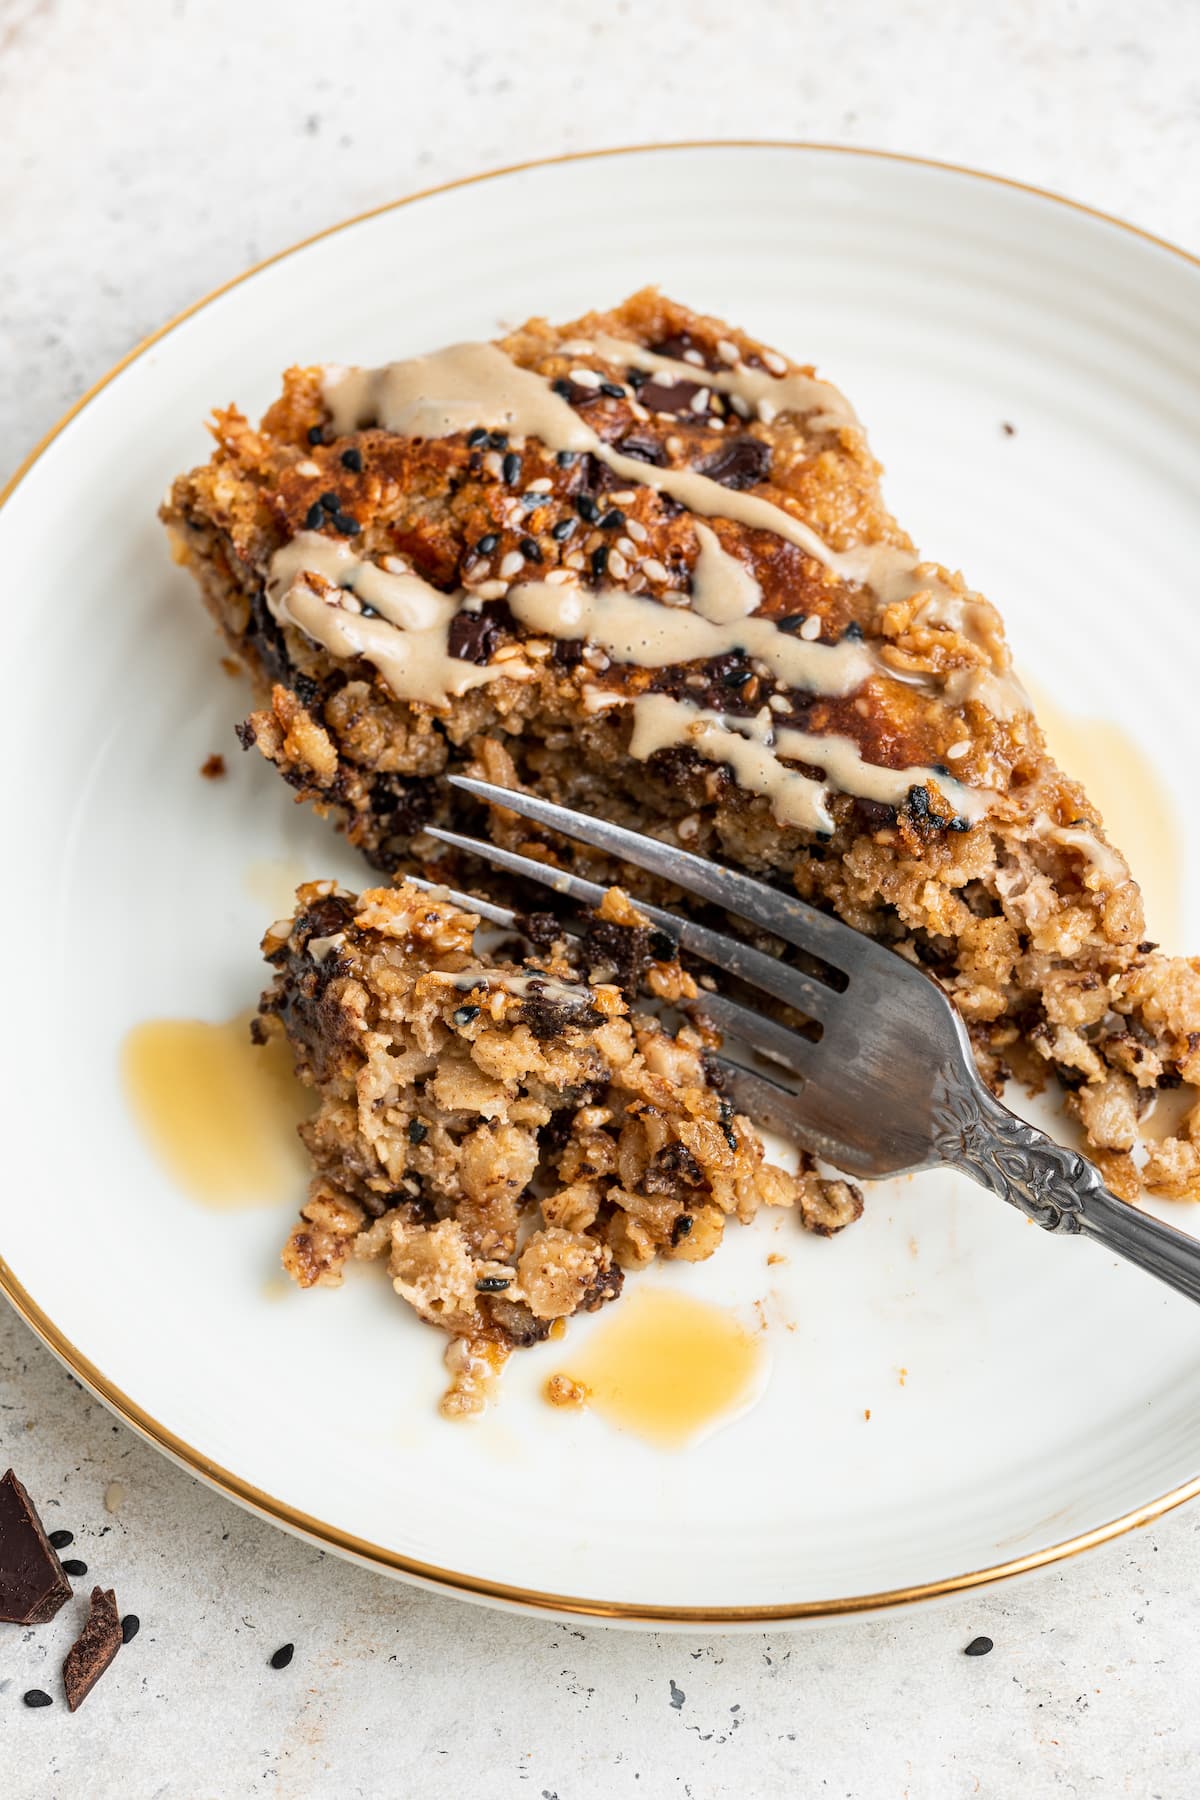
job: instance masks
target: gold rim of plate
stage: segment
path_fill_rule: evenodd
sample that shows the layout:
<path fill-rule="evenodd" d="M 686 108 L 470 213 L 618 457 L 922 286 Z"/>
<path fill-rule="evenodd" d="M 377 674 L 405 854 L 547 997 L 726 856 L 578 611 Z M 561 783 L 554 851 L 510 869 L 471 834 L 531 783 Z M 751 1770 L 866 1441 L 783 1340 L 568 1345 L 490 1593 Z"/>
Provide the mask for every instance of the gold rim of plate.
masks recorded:
<path fill-rule="evenodd" d="M 860 1595 L 752 1606 L 686 1606 L 611 1602 L 508 1585 L 423 1562 L 364 1540 L 292 1507 L 209 1460 L 144 1411 L 61 1333 L 0 1257 L 0 1291 L 58 1359 L 126 1424 L 208 1485 L 271 1522 L 369 1566 L 463 1596 L 570 1615 L 648 1624 L 731 1625 L 801 1621 L 878 1611 L 971 1590 L 1064 1560 L 1151 1522 L 1200 1495 L 1200 1475 L 1090 1531 L 1008 1561 L 913 1586 Z M 317 242 L 364 221 L 447 192 L 537 168 L 610 157 L 708 149 L 782 149 L 895 162 L 940 170 L 1029 194 L 1094 218 L 1166 251 L 1200 270 L 1200 258 L 1159 236 L 1108 213 L 1028 183 L 936 159 L 846 145 L 783 139 L 737 138 L 618 146 L 527 160 L 428 187 L 330 225 L 261 260 L 189 305 L 129 350 L 71 406 L 30 451 L 0 492 L 2 508 L 35 464 L 78 414 L 131 364 L 188 318 L 268 267 Z"/>

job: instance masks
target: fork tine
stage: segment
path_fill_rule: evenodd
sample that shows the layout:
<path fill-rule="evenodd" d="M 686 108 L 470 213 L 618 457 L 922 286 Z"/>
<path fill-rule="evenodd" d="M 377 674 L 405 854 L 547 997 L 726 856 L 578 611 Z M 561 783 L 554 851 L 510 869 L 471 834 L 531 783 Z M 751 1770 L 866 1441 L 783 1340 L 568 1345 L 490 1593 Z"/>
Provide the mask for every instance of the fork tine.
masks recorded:
<path fill-rule="evenodd" d="M 756 1054 L 783 1065 L 789 1074 L 802 1075 L 820 1050 L 819 1044 L 725 996 L 702 990 L 696 1000 L 681 1003 L 684 1010 L 703 1013 L 723 1034 L 735 1037 Z"/>
<path fill-rule="evenodd" d="M 786 895 L 754 879 L 630 829 L 561 806 L 525 792 L 453 774 L 448 779 L 453 786 L 485 802 L 503 807 L 654 874 L 739 916 L 840 969 L 852 968 L 861 961 L 868 941 L 850 927 L 816 910 L 795 896 Z"/>
<path fill-rule="evenodd" d="M 806 1114 L 806 1104 L 803 1097 L 765 1075 L 748 1069 L 720 1053 L 714 1059 L 720 1069 L 725 1090 L 738 1109 L 758 1124 L 776 1132 L 798 1146 L 830 1162 L 849 1175 L 870 1180 L 881 1172 L 844 1141 L 821 1131 Z"/>
<path fill-rule="evenodd" d="M 511 929 L 516 926 L 517 916 L 511 909 L 500 907 L 476 896 L 421 877 L 406 875 L 404 880 L 438 898 L 442 897 L 465 911 L 474 913 L 495 926 Z"/>
<path fill-rule="evenodd" d="M 790 1005 L 812 1020 L 826 1020 L 840 998 L 835 991 L 812 977 L 733 938 L 636 899 L 637 910 L 686 949 Z M 603 899 L 606 889 L 599 884 L 484 841 L 437 827 L 426 827 L 427 833 L 445 844 L 469 851 L 504 869 L 545 886 L 565 896 L 595 908 Z M 757 1019 L 757 1015 L 746 1012 L 747 1019 Z"/>

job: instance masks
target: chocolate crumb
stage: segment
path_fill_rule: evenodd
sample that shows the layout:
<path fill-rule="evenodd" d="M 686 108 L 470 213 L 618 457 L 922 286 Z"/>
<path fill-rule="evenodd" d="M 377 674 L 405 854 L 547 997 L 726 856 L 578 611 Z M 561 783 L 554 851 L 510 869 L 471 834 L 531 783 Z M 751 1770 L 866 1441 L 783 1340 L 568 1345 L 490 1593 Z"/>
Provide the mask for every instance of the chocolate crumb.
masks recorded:
<path fill-rule="evenodd" d="M 994 1646 L 993 1641 L 990 1637 L 982 1635 L 972 1640 L 965 1648 L 964 1654 L 973 1657 L 982 1656 L 990 1653 Z"/>
<path fill-rule="evenodd" d="M 288 1642 L 277 1649 L 269 1659 L 269 1665 L 274 1669 L 282 1669 L 287 1667 L 293 1658 L 295 1648 L 294 1643 Z"/>
<path fill-rule="evenodd" d="M 211 753 L 200 767 L 200 775 L 207 780 L 216 780 L 225 776 L 227 770 L 224 757 L 219 753 Z"/>
<path fill-rule="evenodd" d="M 24 1705 L 33 1708 L 40 1708 L 52 1705 L 53 1701 L 51 1696 L 42 1690 L 34 1688 L 26 1691 L 23 1696 Z"/>
<path fill-rule="evenodd" d="M 1001 429 L 1004 435 L 1011 437 L 1016 435 L 1016 427 L 1011 422 L 1005 421 L 1001 425 Z"/>
<path fill-rule="evenodd" d="M 63 1677 L 69 1709 L 75 1712 L 113 1660 L 123 1641 L 122 1628 L 113 1590 L 96 1587 L 92 1590 L 88 1617 L 82 1632 L 63 1662 Z"/>
<path fill-rule="evenodd" d="M 123 1617 L 120 1622 L 122 1639 L 123 1644 L 128 1644 L 137 1634 L 140 1629 L 140 1618 L 132 1613 Z"/>
<path fill-rule="evenodd" d="M 72 1592 L 66 1573 L 26 1491 L 10 1467 L 0 1482 L 0 1621 L 26 1625 L 42 1624 L 53 1618 Z"/>

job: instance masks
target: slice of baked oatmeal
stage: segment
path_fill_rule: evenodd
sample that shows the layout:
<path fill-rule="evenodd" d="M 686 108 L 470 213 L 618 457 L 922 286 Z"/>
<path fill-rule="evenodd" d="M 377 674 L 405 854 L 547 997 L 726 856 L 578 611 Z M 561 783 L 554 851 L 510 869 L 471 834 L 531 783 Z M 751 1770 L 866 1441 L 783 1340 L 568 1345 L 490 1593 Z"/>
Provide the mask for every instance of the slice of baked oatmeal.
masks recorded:
<path fill-rule="evenodd" d="M 519 785 L 741 866 L 794 889 L 935 972 L 960 1007 L 986 1077 L 1057 1071 L 1112 1187 L 1200 1196 L 1200 963 L 1163 956 L 1145 940 L 1140 893 L 1082 789 L 1055 767 L 1012 667 L 998 614 L 957 575 L 922 559 L 882 503 L 877 466 L 850 406 L 830 385 L 734 328 L 648 292 L 559 328 L 536 319 L 497 344 L 463 345 L 378 370 L 294 368 L 258 429 L 232 408 L 217 415 L 214 459 L 176 482 L 163 513 L 176 546 L 260 695 L 241 733 L 383 870 L 412 868 L 439 854 L 422 829 L 433 821 L 483 831 L 546 858 L 575 855 L 506 813 L 487 819 L 444 780 L 455 769 Z M 1174 1135 L 1144 1131 L 1156 1095 L 1182 1087 Z M 609 870 L 607 876 L 646 894 L 645 877 Z"/>
<path fill-rule="evenodd" d="M 354 896 L 325 881 L 300 888 L 294 917 L 270 928 L 262 948 L 277 975 L 261 1001 L 258 1034 L 285 1032 L 301 1078 L 318 1091 L 318 1110 L 300 1129 L 316 1171 L 308 1201 L 283 1253 L 284 1266 L 301 1286 L 338 1283 L 348 1257 L 385 1258 L 396 1292 L 425 1319 L 451 1334 L 449 1412 L 478 1411 L 489 1379 L 512 1347 L 537 1342 L 578 1309 L 594 1310 L 619 1294 L 624 1275 L 660 1257 L 701 1261 L 717 1248 L 728 1220 L 749 1221 L 762 1204 L 793 1207 L 807 1228 L 828 1236 L 860 1215 L 862 1198 L 849 1182 L 821 1178 L 806 1157 L 795 1175 L 767 1162 L 754 1128 L 723 1099 L 707 1060 L 704 1028 L 670 1030 L 638 1001 L 639 986 L 675 1004 L 696 996 L 694 984 L 617 889 L 578 938 L 566 937 L 545 917 L 530 926 L 542 950 L 518 961 L 475 949 L 476 917 L 408 882 Z"/>

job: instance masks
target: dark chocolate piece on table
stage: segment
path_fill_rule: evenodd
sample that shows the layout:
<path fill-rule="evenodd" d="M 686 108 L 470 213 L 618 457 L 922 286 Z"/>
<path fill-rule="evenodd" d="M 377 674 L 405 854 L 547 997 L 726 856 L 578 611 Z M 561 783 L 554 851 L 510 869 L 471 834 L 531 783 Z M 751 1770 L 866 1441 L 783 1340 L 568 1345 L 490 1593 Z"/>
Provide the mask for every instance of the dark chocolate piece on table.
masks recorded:
<path fill-rule="evenodd" d="M 0 1621 L 28 1625 L 43 1624 L 53 1617 L 71 1594 L 70 1583 L 24 1487 L 10 1468 L 0 1482 Z"/>
<path fill-rule="evenodd" d="M 104 1590 L 97 1586 L 92 1591 L 88 1617 L 82 1632 L 63 1662 L 63 1677 L 69 1709 L 75 1712 L 112 1661 L 123 1642 L 123 1632 L 113 1589 Z"/>

